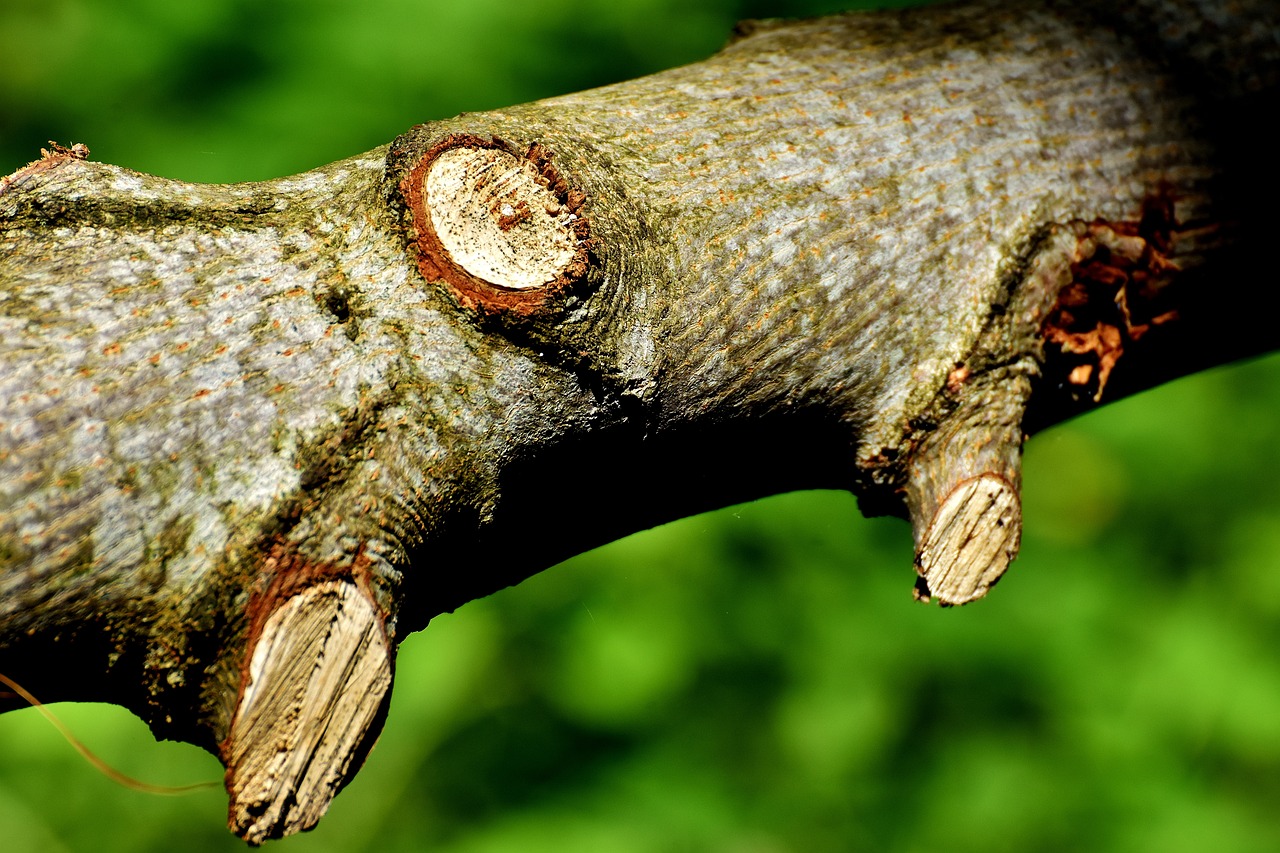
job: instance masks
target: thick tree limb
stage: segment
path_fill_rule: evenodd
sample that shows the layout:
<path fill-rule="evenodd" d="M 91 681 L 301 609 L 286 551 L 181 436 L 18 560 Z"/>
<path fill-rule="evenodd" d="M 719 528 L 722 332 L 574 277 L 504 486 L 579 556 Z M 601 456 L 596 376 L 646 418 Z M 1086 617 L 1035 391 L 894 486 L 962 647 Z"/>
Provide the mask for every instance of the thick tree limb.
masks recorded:
<path fill-rule="evenodd" d="M 91 162 L 82 148 L 56 150 L 0 182 L 0 669 L 47 699 L 88 699 L 125 704 L 163 736 L 202 744 L 227 763 L 232 827 L 252 842 L 311 827 L 358 765 L 382 723 L 397 639 L 441 613 L 600 542 L 693 511 L 787 489 L 836 485 L 855 491 L 868 511 L 910 515 L 916 538 L 917 595 L 957 605 L 981 596 L 1002 576 L 1019 543 L 1019 460 L 1024 433 L 1155 382 L 1278 343 L 1272 325 L 1238 310 L 1274 278 L 1265 254 L 1278 173 L 1254 122 L 1274 107 L 1279 53 L 1273 3 L 1151 2 L 1115 14 L 1076 3 L 1010 10 L 991 4 L 742 26 L 738 40 L 707 62 L 591 92 L 416 127 L 384 148 L 298 176 L 257 184 L 200 187 Z"/>

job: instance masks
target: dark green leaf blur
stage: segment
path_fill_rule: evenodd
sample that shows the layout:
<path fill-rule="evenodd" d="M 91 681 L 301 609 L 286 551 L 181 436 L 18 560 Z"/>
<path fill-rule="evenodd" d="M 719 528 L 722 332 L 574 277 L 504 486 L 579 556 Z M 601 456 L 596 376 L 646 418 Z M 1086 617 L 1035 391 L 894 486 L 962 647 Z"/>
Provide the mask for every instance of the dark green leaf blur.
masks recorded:
<path fill-rule="evenodd" d="M 441 619 L 402 645 L 391 720 L 365 768 L 314 832 L 273 845 L 279 851 L 434 851 L 438 853 L 823 853 L 831 851 L 1268 851 L 1280 849 L 1280 357 L 1187 378 L 1046 432 L 1029 443 L 1025 471 L 1026 532 L 1022 556 L 989 600 L 950 612 L 911 603 L 910 534 L 903 521 L 861 518 L 847 493 L 793 494 L 683 521 L 599 549 Z M 278 2 L 274 0 L 0 0 L 0 174 L 33 159 L 47 140 L 88 143 L 96 159 L 196 182 L 253 180 L 288 174 L 378 146 L 423 120 L 530 100 L 645 74 L 713 53 L 737 18 L 834 12 L 841 2 L 623 0 Z M 120 788 L 90 769 L 33 710 L 0 716 L 0 850 L 135 853 L 244 849 L 225 829 L 221 791 L 165 799 Z M 221 779 L 217 761 L 192 747 L 154 743 L 143 725 L 121 709 L 63 704 L 54 708 L 90 746 L 123 771 L 159 784 Z"/>

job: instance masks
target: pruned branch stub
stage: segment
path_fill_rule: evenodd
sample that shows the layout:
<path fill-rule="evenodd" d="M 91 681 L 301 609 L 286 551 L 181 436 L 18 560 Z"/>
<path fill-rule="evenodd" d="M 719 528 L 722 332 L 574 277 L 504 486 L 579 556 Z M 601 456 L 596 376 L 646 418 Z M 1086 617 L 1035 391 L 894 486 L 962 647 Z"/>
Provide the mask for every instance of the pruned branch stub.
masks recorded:
<path fill-rule="evenodd" d="M 429 281 L 443 281 L 464 306 L 489 313 L 510 312 L 520 315 L 533 314 L 552 296 L 566 291 L 585 278 L 593 245 L 589 223 L 583 212 L 586 194 L 570 184 L 552 164 L 552 153 L 536 142 L 523 150 L 502 139 L 451 134 L 430 148 L 419 160 L 399 187 L 412 217 L 419 272 Z"/>

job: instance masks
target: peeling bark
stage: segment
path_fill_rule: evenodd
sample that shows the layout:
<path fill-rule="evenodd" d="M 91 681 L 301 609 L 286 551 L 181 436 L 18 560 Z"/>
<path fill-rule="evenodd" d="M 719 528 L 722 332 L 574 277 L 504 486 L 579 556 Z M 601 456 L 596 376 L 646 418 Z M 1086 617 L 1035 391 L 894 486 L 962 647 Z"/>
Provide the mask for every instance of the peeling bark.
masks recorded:
<path fill-rule="evenodd" d="M 1276 105 L 1278 13 L 1274 3 L 1150 2 L 1116 11 L 1073 2 L 1007 10 L 994 3 L 743 26 L 738 39 L 706 62 L 590 92 L 418 126 L 376 151 L 296 176 L 255 184 L 202 187 L 88 161 L 85 147 L 57 148 L 0 183 L 0 669 L 44 698 L 113 701 L 136 711 L 159 735 L 204 745 L 227 763 L 233 829 L 253 843 L 311 827 L 362 760 L 382 721 L 398 639 L 444 612 L 596 544 L 687 513 L 788 489 L 837 485 L 857 493 L 865 511 L 910 516 L 916 536 L 917 595 L 956 605 L 985 595 L 1017 553 L 1021 443 L 1028 432 L 1154 383 L 1277 344 L 1274 328 L 1246 307 L 1274 277 L 1265 254 L 1277 181 L 1274 159 L 1252 125 Z M 64 664 L 55 678 L 41 664 L 53 654 Z"/>

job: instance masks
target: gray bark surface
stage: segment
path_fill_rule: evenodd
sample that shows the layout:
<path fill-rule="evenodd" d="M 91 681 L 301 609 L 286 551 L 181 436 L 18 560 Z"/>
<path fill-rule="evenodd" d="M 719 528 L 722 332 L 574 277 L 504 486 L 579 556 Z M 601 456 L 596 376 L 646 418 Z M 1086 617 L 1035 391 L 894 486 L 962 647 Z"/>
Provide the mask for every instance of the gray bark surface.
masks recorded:
<path fill-rule="evenodd" d="M 127 171 L 61 148 L 0 182 L 0 669 L 43 698 L 112 701 L 139 713 L 160 736 L 198 743 L 228 760 L 234 826 L 251 841 L 306 827 L 319 818 L 237 816 L 237 771 L 251 737 L 240 729 L 254 648 L 284 612 L 309 620 L 306 647 L 324 659 L 327 601 L 373 603 L 355 639 L 331 640 L 390 669 L 396 640 L 444 612 L 600 543 L 678 516 L 782 490 L 833 485 L 855 491 L 867 511 L 909 515 L 916 531 L 918 595 L 957 604 L 983 595 L 1017 551 L 1019 457 L 1024 434 L 1155 382 L 1277 345 L 1270 323 L 1239 310 L 1275 281 L 1265 253 L 1278 174 L 1258 126 L 1275 106 L 1279 17 L 1274 3 L 1152 2 L 1116 14 L 1084 4 L 950 6 L 787 23 L 749 22 L 722 52 L 702 63 L 593 91 L 418 126 L 383 148 L 300 175 L 251 185 L 194 185 Z M 507 293 L 424 237 L 434 201 L 413 189 L 431 158 L 456 148 L 506 151 L 533 164 L 559 223 L 574 222 L 582 262 L 529 297 Z M 542 213 L 486 200 L 503 234 Z M 369 744 L 352 735 L 334 760 L 344 778 Z M 361 711 L 375 735 L 386 704 L 380 692 Z M 335 697 L 349 676 L 324 670 Z"/>

